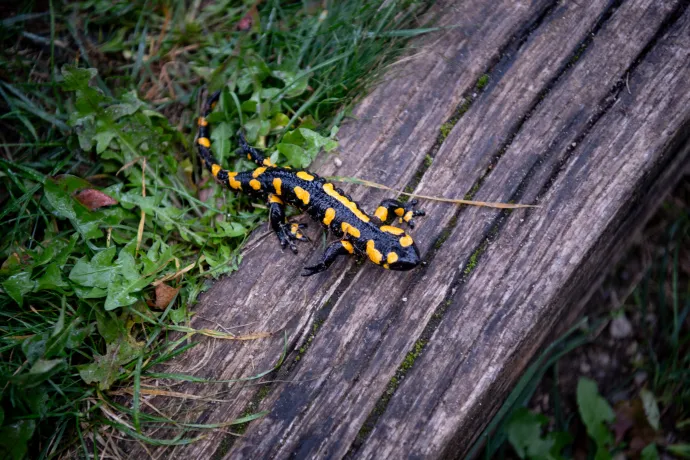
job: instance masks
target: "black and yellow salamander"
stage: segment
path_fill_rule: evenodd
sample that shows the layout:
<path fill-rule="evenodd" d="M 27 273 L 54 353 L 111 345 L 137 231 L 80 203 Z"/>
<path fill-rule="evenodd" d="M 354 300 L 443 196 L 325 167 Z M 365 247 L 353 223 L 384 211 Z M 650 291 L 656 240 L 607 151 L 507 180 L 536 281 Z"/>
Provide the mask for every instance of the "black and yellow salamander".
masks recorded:
<path fill-rule="evenodd" d="M 416 200 L 405 203 L 390 199 L 384 200 L 376 210 L 373 217 L 368 216 L 346 193 L 312 172 L 278 167 L 247 143 L 243 135 L 239 135 L 240 151 L 260 166 L 252 171 L 242 172 L 233 172 L 223 169 L 211 153 L 210 130 L 207 118 L 215 106 L 220 93 L 216 91 L 205 103 L 198 121 L 198 134 L 197 143 L 199 155 L 203 163 L 217 181 L 234 191 L 245 193 L 268 201 L 270 225 L 275 232 L 282 247 L 289 246 L 294 253 L 298 252 L 294 241 L 308 241 L 302 233 L 303 225 L 288 222 L 283 211 L 286 204 L 305 212 L 329 229 L 341 239 L 328 245 L 318 264 L 304 268 L 303 276 L 309 276 L 326 270 L 338 256 L 351 254 L 364 255 L 372 262 L 390 270 L 410 270 L 420 263 L 419 252 L 411 236 L 400 228 L 385 224 L 391 218 L 398 218 L 413 228 L 414 217 L 424 215 L 423 211 L 414 209 Z"/>

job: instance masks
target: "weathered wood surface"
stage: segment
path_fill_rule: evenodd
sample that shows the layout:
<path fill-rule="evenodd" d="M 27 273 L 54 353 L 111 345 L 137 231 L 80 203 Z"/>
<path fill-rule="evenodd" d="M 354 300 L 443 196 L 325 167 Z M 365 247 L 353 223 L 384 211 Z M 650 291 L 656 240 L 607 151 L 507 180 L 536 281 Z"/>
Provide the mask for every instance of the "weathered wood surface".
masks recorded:
<path fill-rule="evenodd" d="M 417 52 L 357 107 L 357 118 L 341 130 L 341 167 L 336 169 L 330 157 L 321 157 L 313 169 L 321 174 L 357 176 L 401 189 L 413 181 L 427 154 L 435 156 L 416 188 L 418 194 L 459 198 L 472 191 L 476 200 L 537 202 L 541 208 L 508 213 L 482 208 L 461 208 L 438 202 L 422 202 L 427 213 L 413 233 L 427 264 L 409 273 L 388 272 L 368 264 L 338 261 L 329 272 L 305 279 L 298 277 L 302 265 L 323 249 L 303 247 L 298 257 L 278 251 L 274 237 L 252 239 L 239 271 L 215 284 L 196 308 L 195 327 L 224 327 L 238 333 L 269 330 L 271 338 L 248 342 L 205 340 L 166 370 L 217 379 L 248 377 L 275 365 L 287 339 L 288 355 L 276 379 L 258 402 L 259 384 L 177 385 L 174 389 L 223 401 L 183 406 L 177 416 L 201 423 L 227 422 L 242 415 L 252 401 L 270 412 L 265 418 L 250 423 L 242 439 L 217 431 L 198 443 L 165 452 L 166 456 L 200 458 L 342 458 L 455 457 L 465 451 L 483 428 L 555 323 L 567 312 L 578 307 L 637 225 L 681 173 L 687 159 L 690 121 L 690 13 L 684 0 L 641 0 L 573 2 L 469 1 L 436 5 L 441 24 L 455 27 L 417 43 Z M 491 78 L 437 149 L 438 130 L 475 90 L 474 83 L 486 72 Z M 386 193 L 354 187 L 352 195 L 371 210 Z"/>

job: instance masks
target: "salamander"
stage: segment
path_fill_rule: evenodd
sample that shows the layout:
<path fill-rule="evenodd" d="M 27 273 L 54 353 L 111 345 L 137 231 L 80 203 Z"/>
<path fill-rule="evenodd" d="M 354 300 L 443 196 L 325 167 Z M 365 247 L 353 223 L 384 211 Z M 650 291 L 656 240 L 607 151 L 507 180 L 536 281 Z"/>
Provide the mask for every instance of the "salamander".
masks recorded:
<path fill-rule="evenodd" d="M 198 119 L 198 134 L 196 142 L 200 159 L 203 164 L 217 181 L 234 192 L 246 193 L 255 198 L 262 199 L 268 203 L 270 226 L 275 233 L 282 248 L 288 247 L 297 254 L 296 241 L 309 241 L 302 231 L 305 225 L 293 223 L 286 219 L 285 206 L 290 205 L 306 213 L 340 238 L 327 246 L 318 264 L 305 267 L 302 276 L 309 276 L 327 270 L 340 255 L 366 256 L 373 263 L 391 270 L 409 270 L 420 264 L 420 255 L 412 237 L 401 228 L 386 224 L 390 220 L 396 218 L 414 228 L 414 218 L 426 214 L 421 210 L 415 208 L 418 201 L 414 200 L 404 203 L 391 199 L 383 200 L 372 216 L 363 211 L 351 197 L 328 181 L 309 171 L 277 166 L 255 148 L 249 145 L 241 130 L 239 134 L 240 151 L 259 166 L 252 171 L 236 172 L 223 169 L 211 152 L 210 127 L 207 118 L 216 105 L 220 92 L 216 92 L 207 99 L 202 108 L 202 114 Z"/>

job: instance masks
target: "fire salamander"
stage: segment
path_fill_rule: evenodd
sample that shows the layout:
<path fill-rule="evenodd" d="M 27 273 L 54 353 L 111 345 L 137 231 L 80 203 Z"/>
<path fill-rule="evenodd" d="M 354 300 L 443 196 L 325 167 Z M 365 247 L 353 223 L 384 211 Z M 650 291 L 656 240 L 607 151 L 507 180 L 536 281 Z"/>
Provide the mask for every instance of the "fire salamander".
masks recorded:
<path fill-rule="evenodd" d="M 252 171 L 242 172 L 233 172 L 223 169 L 211 153 L 210 130 L 207 118 L 215 106 L 221 92 L 215 92 L 205 103 L 198 121 L 198 134 L 197 143 L 199 155 L 203 163 L 217 181 L 234 191 L 246 193 L 252 196 L 268 201 L 270 226 L 276 234 L 282 248 L 288 247 L 297 254 L 296 241 L 309 241 L 302 233 L 303 225 L 289 222 L 285 217 L 284 208 L 286 204 L 304 211 L 338 236 L 341 240 L 329 244 L 317 265 L 305 267 L 302 276 L 308 276 L 324 271 L 341 255 L 365 255 L 372 262 L 390 270 L 410 270 L 420 263 L 419 252 L 411 236 L 400 228 L 385 224 L 392 216 L 414 228 L 414 217 L 424 215 L 423 211 L 415 209 L 416 199 L 404 204 L 392 199 L 383 200 L 371 218 L 346 194 L 331 183 L 309 171 L 278 167 L 247 143 L 242 133 L 239 134 L 240 151 L 260 166 Z"/>

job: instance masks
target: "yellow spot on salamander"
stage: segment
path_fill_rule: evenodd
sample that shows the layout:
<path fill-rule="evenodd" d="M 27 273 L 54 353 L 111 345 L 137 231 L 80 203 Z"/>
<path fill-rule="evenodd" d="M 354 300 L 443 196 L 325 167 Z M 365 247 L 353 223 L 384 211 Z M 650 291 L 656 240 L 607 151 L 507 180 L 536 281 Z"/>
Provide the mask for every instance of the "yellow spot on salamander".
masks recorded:
<path fill-rule="evenodd" d="M 359 238 L 361 235 L 360 231 L 357 228 L 346 222 L 342 222 L 341 226 L 342 232 L 346 235 L 351 235 L 356 238 Z"/>
<path fill-rule="evenodd" d="M 298 238 L 302 238 L 303 236 L 301 232 L 299 230 L 299 224 L 295 223 L 292 223 L 291 226 L 291 230 L 290 230 L 293 235 Z"/>
<path fill-rule="evenodd" d="M 208 121 L 203 117 L 199 117 L 198 120 L 198 126 L 203 127 L 207 126 L 208 125 Z"/>
<path fill-rule="evenodd" d="M 326 194 L 334 198 L 354 213 L 356 217 L 365 222 L 369 222 L 370 218 L 360 210 L 358 209 L 356 204 L 340 194 L 334 190 L 333 184 L 329 183 L 323 184 L 323 189 Z"/>
<path fill-rule="evenodd" d="M 388 214 L 388 209 L 382 206 L 380 206 L 376 209 L 375 214 L 375 216 L 383 222 L 387 220 Z"/>
<path fill-rule="evenodd" d="M 248 152 L 247 157 L 247 159 L 250 160 L 252 159 L 251 153 L 250 155 Z"/>
<path fill-rule="evenodd" d="M 403 229 L 397 227 L 385 225 L 380 227 L 380 231 L 388 233 L 395 235 L 401 235 L 405 233 Z"/>
<path fill-rule="evenodd" d="M 273 186 L 277 195 L 281 195 L 281 188 L 282 182 L 280 178 L 274 178 L 273 181 Z"/>
<path fill-rule="evenodd" d="M 210 146 L 210 141 L 208 138 L 202 137 L 198 139 L 198 144 L 203 146 L 204 147 L 209 148 Z"/>
<path fill-rule="evenodd" d="M 405 212 L 404 208 L 396 208 L 394 211 L 397 216 L 401 217 L 403 216 Z"/>
<path fill-rule="evenodd" d="M 298 199 L 299 199 L 306 205 L 308 204 L 310 200 L 310 196 L 309 192 L 308 192 L 299 186 L 294 188 L 294 192 Z"/>
<path fill-rule="evenodd" d="M 275 165 L 271 162 L 270 158 L 265 158 L 263 161 L 263 165 L 269 167 L 274 167 Z"/>
<path fill-rule="evenodd" d="M 221 169 L 222 169 L 220 165 L 216 164 L 213 164 L 211 168 L 212 170 L 212 175 L 216 178 L 218 174 Z"/>
<path fill-rule="evenodd" d="M 235 179 L 235 176 L 237 176 L 238 172 L 229 172 L 228 174 L 228 178 L 229 184 L 232 189 L 240 190 L 242 189 L 241 184 L 241 182 Z"/>
<path fill-rule="evenodd" d="M 250 180 L 249 184 L 251 188 L 257 191 L 261 189 L 261 184 L 258 180 L 254 179 L 253 179 L 251 180 Z"/>
<path fill-rule="evenodd" d="M 366 244 L 366 253 L 370 260 L 376 264 L 380 264 L 383 257 L 380 251 L 375 248 L 375 242 L 372 240 L 368 240 Z"/>
<path fill-rule="evenodd" d="M 308 181 L 310 181 L 314 180 L 314 176 L 304 171 L 300 171 L 296 173 L 296 176 L 301 179 Z"/>
<path fill-rule="evenodd" d="M 413 217 L 413 211 L 407 211 L 409 212 L 405 213 L 403 220 L 406 222 L 409 222 Z"/>
<path fill-rule="evenodd" d="M 347 253 L 353 254 L 354 250 L 354 249 L 353 245 L 349 242 L 347 241 L 341 241 L 342 246 L 349 252 Z"/>
<path fill-rule="evenodd" d="M 277 196 L 273 194 L 269 194 L 269 203 L 273 203 L 284 204 L 282 200 Z"/>
<path fill-rule="evenodd" d="M 325 215 L 322 221 L 326 225 L 330 225 L 333 220 L 334 219 L 336 214 L 334 209 L 333 208 L 329 208 L 325 211 Z"/>
<path fill-rule="evenodd" d="M 267 168 L 265 167 L 259 167 L 253 171 L 252 176 L 255 178 L 257 178 L 266 171 Z"/>
<path fill-rule="evenodd" d="M 392 264 L 396 262 L 398 260 L 399 256 L 394 252 L 390 252 L 387 256 L 387 262 L 388 264 Z"/>
<path fill-rule="evenodd" d="M 413 240 L 411 236 L 407 235 L 405 235 L 399 239 L 399 242 L 402 247 L 408 247 L 412 245 L 413 244 Z"/>

